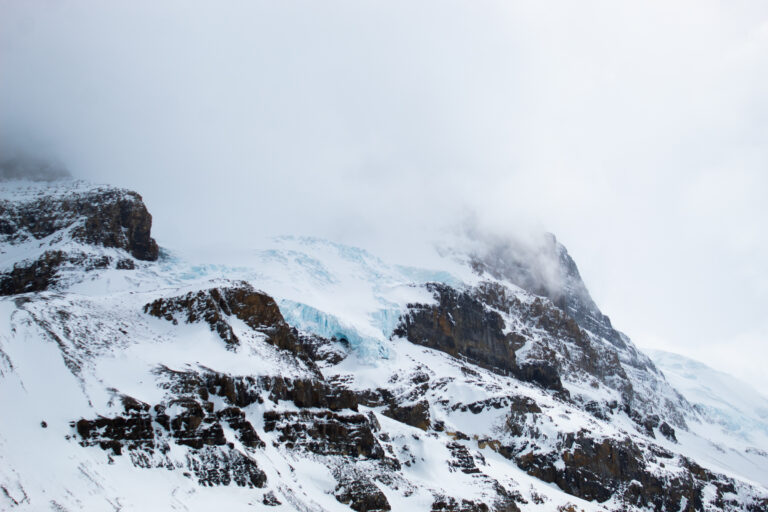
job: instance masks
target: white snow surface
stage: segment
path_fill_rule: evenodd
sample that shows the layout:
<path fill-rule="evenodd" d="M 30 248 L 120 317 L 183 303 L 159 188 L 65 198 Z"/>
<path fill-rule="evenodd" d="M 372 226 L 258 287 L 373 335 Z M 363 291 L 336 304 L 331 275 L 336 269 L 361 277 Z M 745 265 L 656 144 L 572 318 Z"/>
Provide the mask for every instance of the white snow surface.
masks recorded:
<path fill-rule="evenodd" d="M 691 439 L 691 443 L 696 445 L 699 458 L 718 461 L 723 467 L 746 476 L 768 487 L 768 398 L 737 378 L 709 367 L 702 363 L 678 354 L 650 349 L 648 353 L 670 382 L 694 407 L 698 413 L 689 424 L 691 434 L 695 434 L 697 438 Z"/>

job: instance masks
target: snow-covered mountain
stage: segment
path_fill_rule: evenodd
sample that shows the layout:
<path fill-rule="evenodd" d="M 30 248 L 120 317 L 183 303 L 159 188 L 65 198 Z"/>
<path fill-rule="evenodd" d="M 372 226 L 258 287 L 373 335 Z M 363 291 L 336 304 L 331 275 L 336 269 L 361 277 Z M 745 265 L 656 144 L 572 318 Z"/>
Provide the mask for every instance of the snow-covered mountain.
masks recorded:
<path fill-rule="evenodd" d="M 201 264 L 159 248 L 150 235 L 151 217 L 137 193 L 58 178 L 51 181 L 7 181 L 0 183 L 0 389 L 5 414 L 0 424 L 0 508 L 12 510 L 281 510 L 302 511 L 729 510 L 765 510 L 768 505 L 768 454 L 764 436 L 750 435 L 721 423 L 736 410 L 748 417 L 760 408 L 716 407 L 714 401 L 729 400 L 730 387 L 717 387 L 705 401 L 675 375 L 671 380 L 610 323 L 591 298 L 565 248 L 549 235 L 532 247 L 501 240 L 467 240 L 441 250 L 442 258 L 430 269 L 391 264 L 363 250 L 315 238 L 280 237 L 253 251 L 244 265 Z M 656 360 L 663 370 L 673 367 L 663 357 Z M 724 428 L 706 428 L 717 420 Z"/>
<path fill-rule="evenodd" d="M 649 354 L 658 368 L 662 370 L 669 382 L 684 396 L 697 412 L 696 421 L 688 425 L 704 439 L 718 440 L 718 450 L 710 451 L 711 455 L 716 456 L 727 446 L 731 455 L 741 458 L 745 455 L 752 459 L 754 466 L 748 473 L 765 485 L 768 484 L 768 467 L 765 463 L 764 459 L 768 445 L 768 398 L 740 380 L 682 355 L 652 349 Z"/>
<path fill-rule="evenodd" d="M 717 425 L 726 433 L 730 433 L 756 445 L 768 446 L 768 397 L 760 393 L 747 384 L 729 375 L 711 368 L 702 363 L 674 353 L 656 350 L 650 350 L 649 354 L 659 368 L 662 369 L 669 382 L 710 422 Z"/>

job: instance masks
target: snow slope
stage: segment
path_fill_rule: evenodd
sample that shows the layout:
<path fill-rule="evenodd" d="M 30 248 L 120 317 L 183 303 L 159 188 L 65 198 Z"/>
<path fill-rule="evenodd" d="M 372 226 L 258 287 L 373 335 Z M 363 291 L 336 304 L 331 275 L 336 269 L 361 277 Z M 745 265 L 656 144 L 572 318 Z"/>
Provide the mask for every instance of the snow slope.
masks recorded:
<path fill-rule="evenodd" d="M 692 404 L 698 414 L 690 424 L 691 431 L 713 443 L 700 448 L 701 456 L 724 459 L 724 463 L 736 467 L 739 471 L 764 485 L 768 484 L 768 400 L 765 396 L 731 375 L 715 370 L 699 362 L 674 353 L 650 349 L 648 353 L 670 382 Z"/>

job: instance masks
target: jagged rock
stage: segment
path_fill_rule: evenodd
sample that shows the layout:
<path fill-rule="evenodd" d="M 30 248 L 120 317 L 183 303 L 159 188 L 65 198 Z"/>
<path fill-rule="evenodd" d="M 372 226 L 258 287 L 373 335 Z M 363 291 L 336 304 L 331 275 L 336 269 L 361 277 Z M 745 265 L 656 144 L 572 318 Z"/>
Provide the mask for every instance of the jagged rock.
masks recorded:
<path fill-rule="evenodd" d="M 454 497 L 444 496 L 438 496 L 433 503 L 431 510 L 433 512 L 489 512 L 490 510 L 487 504 L 481 502 L 471 501 L 464 499 L 459 502 Z"/>
<path fill-rule="evenodd" d="M 246 420 L 245 412 L 236 407 L 228 407 L 216 413 L 217 417 L 224 420 L 236 433 L 240 441 L 244 446 L 255 449 L 265 447 L 265 444 L 258 435 L 251 423 Z"/>
<path fill-rule="evenodd" d="M 208 416 L 199 402 L 189 399 L 179 399 L 170 403 L 181 407 L 185 410 L 170 420 L 170 425 L 173 436 L 177 443 L 199 449 L 206 445 L 213 446 L 220 446 L 225 445 L 227 441 L 220 423 L 215 421 L 214 417 Z"/>
<path fill-rule="evenodd" d="M 214 486 L 235 484 L 241 487 L 253 487 L 262 488 L 266 483 L 267 479 L 266 475 L 251 458 L 246 457 L 239 452 L 229 448 L 217 449 L 210 447 L 205 448 L 187 456 L 187 465 L 196 475 L 200 484 L 206 486 Z"/>
<path fill-rule="evenodd" d="M 360 473 L 350 474 L 343 473 L 339 478 L 337 486 L 334 492 L 335 498 L 341 503 L 349 505 L 351 509 L 360 512 L 369 512 L 390 511 L 391 507 L 384 493 L 369 479 Z"/>
<path fill-rule="evenodd" d="M 198 393 L 204 400 L 210 394 L 224 398 L 231 404 L 238 407 L 246 407 L 255 402 L 262 403 L 261 392 L 262 388 L 258 380 L 251 377 L 233 377 L 222 373 L 208 372 L 201 374 L 191 372 L 182 379 L 186 381 L 184 385 L 188 393 Z"/>
<path fill-rule="evenodd" d="M 0 200 L 0 242 L 13 246 L 31 242 L 34 246 L 33 254 L 40 248 L 49 248 L 40 255 L 17 261 L 0 273 L 0 295 L 9 295 L 47 290 L 58 281 L 62 268 L 93 270 L 110 266 L 110 258 L 105 255 L 95 255 L 87 246 L 97 246 L 124 250 L 137 260 L 156 261 L 160 250 L 151 235 L 152 218 L 138 194 L 124 190 L 109 188 L 92 188 L 82 191 L 75 182 L 63 179 L 61 188 L 51 185 L 52 193 L 46 194 L 46 186 L 40 186 L 35 193 L 21 194 L 18 200 Z M 130 258 L 124 258 L 118 266 L 125 269 L 134 264 Z M 75 242 L 74 248 L 62 242 Z"/>
<path fill-rule="evenodd" d="M 167 406 L 159 403 L 153 407 L 127 396 L 122 396 L 124 415 L 111 418 L 100 417 L 94 420 L 81 419 L 72 424 L 80 438 L 83 446 L 98 446 L 117 455 L 129 453 L 134 464 L 140 467 L 152 467 L 158 463 L 152 461 L 156 451 L 167 452 L 168 448 L 163 438 L 173 440 L 176 444 L 189 447 L 193 450 L 187 453 L 186 462 L 188 468 L 193 471 L 202 485 L 227 485 L 234 483 L 239 486 L 263 487 L 266 481 L 266 475 L 252 459 L 228 445 L 221 422 L 226 422 L 235 432 L 243 445 L 252 449 L 261 448 L 265 446 L 253 427 L 239 408 L 229 407 L 214 413 L 212 403 L 183 397 L 174 400 Z M 166 413 L 170 407 L 182 410 L 172 416 Z M 159 465 L 174 469 L 173 464 L 163 462 L 161 457 Z"/>
<path fill-rule="evenodd" d="M 394 334 L 408 339 L 409 341 L 445 352 L 457 358 L 464 358 L 480 366 L 509 375 L 516 369 L 514 352 L 516 348 L 512 340 L 503 334 L 504 322 L 499 314 L 489 310 L 479 301 L 466 292 L 459 292 L 446 285 L 433 283 L 427 286 L 438 301 L 437 306 L 428 305 L 408 304 L 408 313 L 404 315 Z"/>
<path fill-rule="evenodd" d="M 451 453 L 452 458 L 449 462 L 449 466 L 452 471 L 457 470 L 467 474 L 477 474 L 481 472 L 476 465 L 474 459 L 467 448 L 463 444 L 456 442 L 447 443 L 447 447 Z"/>
<path fill-rule="evenodd" d="M 88 446 L 98 445 L 105 450 L 110 450 L 117 455 L 121 455 L 124 446 L 129 449 L 147 448 L 152 450 L 155 446 L 155 439 L 151 416 L 147 410 L 125 409 L 126 416 L 117 416 L 113 418 L 102 417 L 92 420 L 81 419 L 74 424 L 77 432 L 82 439 L 81 444 Z"/>
<path fill-rule="evenodd" d="M 509 239 L 496 239 L 482 252 L 477 252 L 471 256 L 471 265 L 478 274 L 487 273 L 497 279 L 504 279 L 536 295 L 549 298 L 561 311 L 568 311 L 578 325 L 603 337 L 620 347 L 626 347 L 625 337 L 614 329 L 608 317 L 602 313 L 591 297 L 581 277 L 576 264 L 563 245 L 559 243 L 553 235 L 547 233 L 535 247 L 528 244 L 521 244 Z"/>
<path fill-rule="evenodd" d="M 0 296 L 43 291 L 47 290 L 59 282 L 62 270 L 79 270 L 90 271 L 109 268 L 112 262 L 111 258 L 105 255 L 97 256 L 75 251 L 65 252 L 59 250 L 45 251 L 41 256 L 36 259 L 16 262 L 11 270 L 0 274 Z M 129 262 L 133 265 L 132 260 L 124 260 Z"/>
<path fill-rule="evenodd" d="M 412 405 L 397 405 L 393 403 L 381 413 L 384 415 L 411 426 L 425 430 L 429 430 L 430 424 L 429 403 L 424 400 Z"/>
<path fill-rule="evenodd" d="M 72 240 L 80 243 L 126 250 L 136 259 L 150 261 L 157 260 L 159 252 L 158 244 L 151 237 L 152 218 L 146 208 L 140 195 L 131 191 L 108 188 L 99 188 L 86 191 L 75 191 L 62 195 L 44 197 L 22 202 L 0 201 L 1 239 L 13 243 L 29 239 L 40 240 L 67 229 Z"/>
<path fill-rule="evenodd" d="M 47 290 L 54 282 L 59 268 L 66 259 L 64 251 L 46 251 L 42 256 L 32 262 L 16 263 L 11 271 L 0 275 L 0 295 L 10 295 Z"/>
<path fill-rule="evenodd" d="M 510 406 L 512 412 L 519 414 L 526 414 L 531 413 L 536 414 L 540 414 L 542 410 L 533 398 L 521 396 L 513 396 L 509 398 L 511 403 Z"/>
<path fill-rule="evenodd" d="M 479 414 L 488 409 L 501 409 L 510 405 L 511 397 L 495 397 L 467 404 L 457 403 L 452 406 L 452 410 L 460 410 L 465 413 L 468 410 L 474 414 Z"/>
<path fill-rule="evenodd" d="M 554 483 L 564 491 L 583 499 L 604 502 L 614 496 L 621 496 L 625 503 L 640 507 L 649 507 L 655 510 L 678 510 L 681 503 L 687 503 L 683 511 L 692 512 L 702 508 L 703 489 L 706 484 L 712 484 L 717 491 L 721 506 L 725 509 L 732 509 L 734 503 L 727 503 L 727 496 L 735 491 L 732 480 L 704 469 L 684 457 L 681 462 L 687 471 L 677 476 L 661 476 L 648 468 L 643 451 L 629 438 L 620 441 L 613 439 L 594 440 L 583 432 L 576 436 L 569 434 L 565 439 L 560 457 L 555 451 L 549 454 L 530 452 L 518 456 L 516 460 L 519 466 L 530 474 L 545 481 Z M 655 448 L 653 452 L 666 457 L 672 457 L 671 453 L 666 453 L 660 448 Z"/>
<path fill-rule="evenodd" d="M 432 283 L 427 286 L 438 301 L 438 305 L 428 305 L 408 304 L 408 314 L 403 316 L 393 334 L 405 337 L 412 342 L 436 349 L 504 375 L 513 375 L 522 380 L 535 383 L 548 389 L 564 390 L 556 368 L 548 361 L 529 361 L 521 365 L 516 362 L 515 351 L 524 344 L 518 335 L 504 333 L 504 321 L 498 313 L 490 309 L 470 292 L 459 292 L 446 285 Z"/>
<path fill-rule="evenodd" d="M 314 412 L 307 411 L 291 412 L 266 411 L 264 415 L 264 428 L 266 432 L 276 431 L 280 433 L 279 442 L 290 448 L 302 448 L 320 455 L 340 455 L 373 459 L 381 459 L 385 456 L 383 449 L 373 434 L 373 428 L 368 417 L 361 414 L 342 415 L 328 411 Z"/>
<path fill-rule="evenodd" d="M 515 375 L 522 380 L 529 382 L 535 383 L 546 389 L 558 390 L 563 390 L 562 382 L 556 368 L 551 364 L 545 361 L 529 361 L 519 366 L 515 371 Z"/>
<path fill-rule="evenodd" d="M 759 510 L 767 504 L 757 487 L 714 473 L 679 455 L 685 446 L 660 447 L 650 440 L 656 434 L 675 441 L 679 422 L 655 408 L 638 406 L 636 393 L 648 392 L 648 400 L 670 396 L 652 389 L 664 383 L 605 318 L 599 316 L 577 289 L 535 288 L 546 296 L 534 297 L 501 280 L 458 289 L 439 284 L 428 285 L 436 304 L 410 304 L 396 333 L 442 354 L 393 342 L 394 359 L 377 361 L 375 372 L 352 364 L 336 365 L 357 349 L 289 327 L 273 299 L 243 282 L 229 282 L 168 298 L 157 298 L 178 276 L 142 263 L 147 272 L 133 272 L 121 297 L 95 306 L 101 296 L 86 296 L 58 287 L 56 293 L 18 297 L 6 303 L 12 314 L 13 328 L 2 332 L 11 350 L 0 353 L 0 373 L 14 373 L 13 360 L 35 332 L 79 365 L 73 375 L 95 389 L 94 409 L 108 415 L 74 421 L 68 438 L 90 447 L 102 447 L 104 464 L 129 461 L 139 468 L 166 468 L 196 479 L 201 486 L 228 485 L 264 488 L 267 469 L 277 480 L 269 487 L 280 493 L 284 508 L 314 508 L 312 492 L 320 489 L 356 511 L 390 510 L 387 496 L 420 501 L 434 492 L 433 510 L 518 512 L 525 496 L 537 506 L 545 501 L 515 472 L 503 467 L 512 463 L 552 485 L 550 510 L 577 510 L 560 491 L 622 510 Z M 231 347 L 246 341 L 240 329 L 259 332 L 219 361 L 203 351 L 182 358 L 154 359 L 155 371 L 140 374 L 142 389 L 154 378 L 163 396 L 159 403 L 149 404 L 121 395 L 122 411 L 100 402 L 99 378 L 107 385 L 124 385 L 124 375 L 112 381 L 105 359 L 122 356 L 120 349 L 149 342 L 185 351 L 187 330 L 139 318 L 134 337 L 131 324 L 141 306 L 148 314 L 174 322 L 204 322 Z M 136 260 L 117 251 L 74 252 L 67 249 L 58 261 L 52 249 L 42 259 L 21 264 L 9 289 L 48 289 L 69 269 L 136 268 Z M 75 233 L 80 243 L 109 245 L 110 223 L 99 214 L 92 223 L 44 218 L 22 226 L 4 210 L 0 218 L 0 238 L 31 241 L 51 229 Z M 308 466 L 323 464 L 336 480 L 336 486 L 303 478 Z M 265 490 L 248 493 L 251 507 L 282 505 L 274 493 Z M 226 374 L 227 370 L 251 373 L 251 367 L 237 364 L 267 351 L 274 366 L 253 365 L 253 376 Z M 390 326 L 395 307 L 376 313 L 375 327 Z M 376 420 L 382 414 L 426 431 L 420 432 Z M 53 437 L 58 429 L 39 430 L 36 422 L 48 413 L 32 416 L 34 433 Z M 474 498 L 465 501 L 452 487 L 470 484 Z M 439 481 L 419 477 L 440 463 Z M 581 280 L 567 258 L 562 264 L 570 278 Z M 326 278 L 320 263 L 311 262 L 312 276 Z M 151 274 L 163 279 L 151 294 Z M 503 278 L 507 270 L 482 262 Z M 0 500 L 9 495 L 4 472 Z M 106 242 L 87 234 L 106 230 Z M 18 504 L 23 494 L 16 492 L 9 503 Z M 312 461 L 303 468 L 293 463 L 302 459 Z M 563 389 L 569 386 L 575 391 L 571 400 Z M 472 437 L 456 430 L 471 427 Z M 348 253 L 357 263 L 366 258 Z M 34 384 L 38 374 L 26 372 Z M 129 305 L 126 317 L 118 309 Z M 184 293 L 194 285 L 183 282 Z"/>
<path fill-rule="evenodd" d="M 392 403 L 394 397 L 390 391 L 382 388 L 378 388 L 376 389 L 367 389 L 356 392 L 357 400 L 359 404 L 369 407 L 376 407 Z"/>
<path fill-rule="evenodd" d="M 717 474 L 682 456 L 695 432 L 680 437 L 681 443 L 665 448 L 652 442 L 655 435 L 674 441 L 685 426 L 681 419 L 704 416 L 675 398 L 661 376 L 593 304 L 569 255 L 553 240 L 543 248 L 544 264 L 503 247 L 471 254 L 475 270 L 495 279 L 472 286 L 429 285 L 436 303 L 410 305 L 397 333 L 444 354 L 391 343 L 393 359 L 378 361 L 376 373 L 349 363 L 333 367 L 358 349 L 288 327 L 273 299 L 243 283 L 217 281 L 215 288 L 196 289 L 170 258 L 160 267 L 136 261 L 153 258 L 148 220 L 129 193 L 80 186 L 59 188 L 39 182 L 2 195 L 25 200 L 0 203 L 0 252 L 10 255 L 0 277 L 0 294 L 27 294 L 4 302 L 10 325 L 1 335 L 0 373 L 11 392 L 18 381 L 16 398 L 60 390 L 45 387 L 47 374 L 25 364 L 24 351 L 45 339 L 47 350 L 59 350 L 98 414 L 73 422 L 68 438 L 106 452 L 71 458 L 96 484 L 106 483 L 89 498 L 72 479 L 66 488 L 72 499 L 60 506 L 61 496 L 30 496 L 14 482 L 16 468 L 0 472 L 0 504 L 33 506 L 31 500 L 59 509 L 76 509 L 95 495 L 116 506 L 132 507 L 100 464 L 132 462 L 137 468 L 166 468 L 196 479 L 200 485 L 264 486 L 267 466 L 284 508 L 311 509 L 316 486 L 294 462 L 302 458 L 326 466 L 338 484 L 321 487 L 354 510 L 388 510 L 387 496 L 420 501 L 434 492 L 434 510 L 516 511 L 524 493 L 531 502 L 552 510 L 577 510 L 560 490 L 622 510 L 766 510 L 765 488 Z M 245 340 L 240 328 L 258 331 L 223 361 L 240 363 L 264 351 L 276 356 L 272 368 L 254 364 L 252 377 L 205 369 L 235 368 L 202 352 L 165 359 L 165 353 L 151 363 L 172 366 L 148 374 L 139 370 L 134 382 L 110 376 L 113 362 L 151 341 L 164 349 L 187 350 L 186 330 L 134 317 L 147 301 L 147 313 L 173 321 L 204 321 L 232 347 Z M 279 264 L 298 264 L 314 278 L 332 286 L 338 271 L 359 270 L 374 283 L 376 299 L 395 300 L 373 315 L 370 327 L 388 329 L 405 293 L 389 294 L 391 284 L 402 285 L 414 272 L 391 272 L 397 279 L 378 282 L 388 266 L 360 252 L 341 250 L 338 268 L 303 252 L 303 243 Z M 533 491 L 489 449 L 553 485 L 546 501 Z M 98 383 L 145 391 L 154 378 L 163 394 L 158 404 L 141 403 Z M 66 287 L 92 270 L 112 267 L 131 273 L 111 282 L 112 273 L 86 275 L 95 284 L 70 293 Z M 40 429 L 55 416 L 43 411 L 28 418 L 29 436 L 57 436 L 58 428 Z M 251 507 L 280 505 L 274 493 L 262 491 L 218 495 L 247 495 Z M 441 482 L 417 478 L 434 463 L 444 464 Z M 375 419 L 381 414 L 427 430 L 423 433 Z M 451 493 L 453 484 L 478 491 L 471 502 Z M 117 409 L 99 400 L 105 391 L 119 398 Z M 339 314 L 342 304 L 329 304 L 323 318 Z M 760 462 L 764 450 L 742 454 Z M 470 423 L 472 437 L 457 431 Z M 503 485 L 484 472 L 504 476 Z M 260 343 L 270 343 L 283 351 L 279 354 Z M 184 508 L 186 496 L 172 496 Z M 155 301 L 163 293 L 180 296 Z M 184 291 L 164 292 L 176 284 Z M 522 292 L 513 282 L 538 295 Z"/>
<path fill-rule="evenodd" d="M 516 397 L 510 397 L 510 411 L 507 417 L 505 424 L 509 432 L 515 436 L 523 436 L 526 432 L 533 433 L 532 428 L 536 421 L 536 416 L 542 413 L 542 410 L 534 400 L 527 397 Z"/>
<path fill-rule="evenodd" d="M 260 380 L 263 387 L 270 392 L 269 398 L 274 401 L 283 400 L 289 400 L 299 407 L 311 407 L 326 408 L 332 411 L 338 411 L 343 409 L 358 410 L 357 397 L 354 392 L 337 386 L 333 386 L 323 381 L 315 379 L 290 379 L 279 377 L 273 377 Z"/>
<path fill-rule="evenodd" d="M 257 378 L 242 376 L 235 377 L 225 374 L 211 371 L 199 372 L 180 372 L 161 367 L 157 372 L 166 375 L 170 380 L 166 387 L 176 393 L 199 397 L 206 401 L 210 395 L 222 397 L 235 406 L 242 408 L 256 402 L 263 403 L 262 393 L 265 393 L 270 400 L 277 403 L 281 400 L 291 401 L 299 408 L 326 408 L 333 411 L 346 409 L 357 411 L 357 396 L 351 391 L 323 380 L 320 375 L 313 379 L 294 379 L 277 376 L 265 376 Z"/>
<path fill-rule="evenodd" d="M 544 299 L 536 298 L 529 303 L 521 301 L 509 293 L 506 287 L 497 283 L 482 282 L 473 291 L 474 296 L 492 308 L 520 318 L 533 327 L 545 332 L 549 338 L 548 344 L 553 346 L 548 351 L 541 347 L 539 359 L 519 363 L 518 378 L 529 379 L 551 389 L 562 389 L 560 379 L 555 374 L 578 371 L 594 376 L 601 382 L 610 384 L 612 388 L 619 384 L 618 390 L 630 399 L 632 395 L 632 387 L 615 350 L 607 350 L 599 344 L 594 343 L 587 332 L 571 317 L 553 303 Z M 558 358 L 551 351 L 563 352 L 566 343 L 570 344 L 578 350 L 574 353 L 570 353 L 567 358 Z M 525 337 L 513 331 L 509 337 L 520 338 L 518 344 L 524 343 Z M 531 364 L 531 368 L 525 369 L 524 364 Z M 565 364 L 567 368 L 560 368 Z"/>
<path fill-rule="evenodd" d="M 643 415 L 637 411 L 626 406 L 625 407 L 625 411 L 635 424 L 643 430 L 645 434 L 652 438 L 655 438 L 654 429 L 659 427 L 661 421 L 659 415 Z"/>
<path fill-rule="evenodd" d="M 608 414 L 606 409 L 609 409 L 606 404 L 593 400 L 584 404 L 584 410 L 585 410 L 597 418 L 604 420 L 608 420 Z"/>
<path fill-rule="evenodd" d="M 659 430 L 661 434 L 669 440 L 675 442 L 677 442 L 676 434 L 674 429 L 666 422 L 662 422 L 659 426 Z"/>
<path fill-rule="evenodd" d="M 267 335 L 269 342 L 281 349 L 288 350 L 297 354 L 306 352 L 296 332 L 291 329 L 285 321 L 275 301 L 270 296 L 256 290 L 247 282 L 239 282 L 231 286 L 191 292 L 183 296 L 157 299 L 144 307 L 145 313 L 174 322 L 178 322 L 177 316 L 189 323 L 204 321 L 228 344 L 237 346 L 240 342 L 226 318 L 232 316 L 241 320 L 252 329 Z"/>
<path fill-rule="evenodd" d="M 275 492 L 269 491 L 264 496 L 262 500 L 262 504 L 269 506 L 278 506 L 282 504 L 277 498 L 274 493 Z"/>
<path fill-rule="evenodd" d="M 133 260 L 125 258 L 120 260 L 116 263 L 116 268 L 119 270 L 133 270 L 136 268 Z"/>
<path fill-rule="evenodd" d="M 491 509 L 495 512 L 522 512 L 517 503 L 528 504 L 516 490 L 514 493 L 507 492 L 504 488 L 497 484 L 496 489 L 498 497 L 494 502 Z"/>

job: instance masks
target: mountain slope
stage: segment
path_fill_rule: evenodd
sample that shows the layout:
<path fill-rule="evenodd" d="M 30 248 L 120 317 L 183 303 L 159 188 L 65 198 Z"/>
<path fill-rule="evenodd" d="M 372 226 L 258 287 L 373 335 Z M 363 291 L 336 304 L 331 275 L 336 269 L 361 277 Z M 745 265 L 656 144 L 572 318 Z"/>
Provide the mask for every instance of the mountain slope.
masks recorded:
<path fill-rule="evenodd" d="M 701 363 L 678 354 L 656 350 L 647 352 L 667 378 L 703 416 L 720 426 L 724 431 L 729 432 L 749 442 L 765 445 L 768 434 L 768 398 L 746 384 L 731 376 L 713 369 Z"/>
<path fill-rule="evenodd" d="M 662 351 L 653 350 L 648 352 L 656 364 L 663 372 L 670 383 L 681 392 L 696 411 L 695 420 L 689 423 L 690 431 L 698 434 L 701 439 L 707 439 L 711 443 L 701 447 L 699 458 L 717 458 L 721 464 L 731 467 L 763 485 L 768 486 L 768 399 L 748 385 L 735 378 L 680 355 Z"/>
<path fill-rule="evenodd" d="M 12 411 L 0 425 L 0 502 L 4 508 L 24 510 L 202 510 L 206 509 L 343 510 L 508 511 L 525 510 L 763 510 L 768 502 L 765 482 L 751 478 L 749 461 L 707 456 L 703 413 L 676 391 L 651 361 L 596 308 L 565 249 L 552 239 L 548 255 L 490 251 L 482 243 L 451 253 L 434 269 L 394 266 L 360 249 L 311 238 L 280 238 L 252 254 L 246 266 L 194 264 L 156 248 L 150 234 L 151 218 L 137 194 L 65 180 L 47 182 L 9 182 L 3 193 L 0 279 L 9 283 L 0 304 L 0 395 Z M 46 264 L 47 252 L 60 252 L 60 264 Z M 52 227 L 38 233 L 42 218 Z M 554 271 L 543 278 L 542 264 Z"/>

